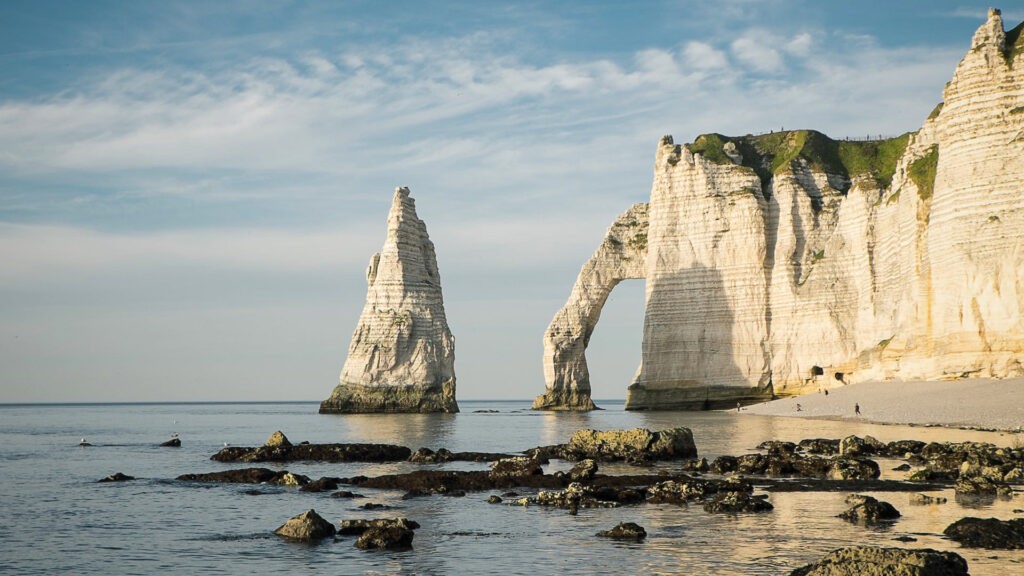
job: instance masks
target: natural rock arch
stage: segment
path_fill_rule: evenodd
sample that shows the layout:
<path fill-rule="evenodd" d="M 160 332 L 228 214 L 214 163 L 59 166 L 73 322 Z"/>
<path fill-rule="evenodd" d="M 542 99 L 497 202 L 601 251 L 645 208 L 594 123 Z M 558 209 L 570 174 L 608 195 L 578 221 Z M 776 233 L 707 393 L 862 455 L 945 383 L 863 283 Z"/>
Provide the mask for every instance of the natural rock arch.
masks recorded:
<path fill-rule="evenodd" d="M 582 268 L 567 302 L 555 316 L 545 333 L 543 363 L 547 391 L 534 400 L 533 410 L 591 410 L 596 408 L 591 398 L 591 390 L 585 350 L 611 290 L 624 279 L 645 279 L 647 268 L 648 203 L 634 205 L 613 222 L 597 250 Z"/>

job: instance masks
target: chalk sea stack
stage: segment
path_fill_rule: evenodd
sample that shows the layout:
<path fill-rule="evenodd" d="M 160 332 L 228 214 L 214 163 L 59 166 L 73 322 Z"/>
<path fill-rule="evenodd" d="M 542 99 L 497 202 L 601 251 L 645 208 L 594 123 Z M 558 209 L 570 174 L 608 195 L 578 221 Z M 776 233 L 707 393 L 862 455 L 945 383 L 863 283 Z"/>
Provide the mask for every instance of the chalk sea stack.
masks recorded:
<path fill-rule="evenodd" d="M 544 337 L 545 394 L 534 403 L 535 409 L 592 410 L 585 350 L 609 292 L 624 278 L 644 279 L 646 295 L 641 364 L 628 390 L 627 410 L 724 408 L 868 380 L 939 380 L 965 378 L 1011 378 L 1024 373 L 1024 199 L 1024 24 L 1005 32 L 1000 11 L 992 9 L 943 92 L 943 98 L 918 131 L 891 138 L 833 139 L 811 129 L 732 137 L 708 133 L 683 146 L 664 136 L 657 149 L 650 203 L 632 207 L 615 221 L 597 252 L 584 267 L 564 308 L 557 313 Z"/>
<path fill-rule="evenodd" d="M 396 188 L 388 219 L 387 234 L 382 251 L 371 258 L 367 273 L 368 289 L 366 303 L 354 333 L 339 383 L 329 398 L 321 403 L 319 413 L 374 413 L 459 412 L 455 397 L 454 341 L 446 320 L 434 247 L 428 236 L 425 224 L 416 215 L 415 204 L 407 187 Z"/>

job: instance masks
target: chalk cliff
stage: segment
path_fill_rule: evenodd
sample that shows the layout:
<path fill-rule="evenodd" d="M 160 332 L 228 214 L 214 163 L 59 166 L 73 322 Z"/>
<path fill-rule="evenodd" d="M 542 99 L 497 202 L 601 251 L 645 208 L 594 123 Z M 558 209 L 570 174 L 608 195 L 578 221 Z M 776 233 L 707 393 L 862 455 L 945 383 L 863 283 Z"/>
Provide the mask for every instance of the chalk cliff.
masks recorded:
<path fill-rule="evenodd" d="M 580 275 L 571 298 L 546 332 L 544 361 L 547 390 L 536 408 L 586 409 L 590 407 L 584 350 L 607 294 L 620 278 L 646 278 L 646 306 L 641 366 L 628 392 L 627 409 L 690 408 L 727 406 L 871 379 L 903 380 L 1024 375 L 1024 40 L 1021 25 L 1005 33 L 999 10 L 992 10 L 944 91 L 943 99 L 918 132 L 879 141 L 837 141 L 811 130 L 738 137 L 707 134 L 682 147 L 666 136 L 658 146 L 644 249 L 623 255 L 644 268 L 619 267 L 607 239 Z"/>
<path fill-rule="evenodd" d="M 338 385 L 328 399 L 321 403 L 320 413 L 397 412 L 459 412 L 455 397 L 454 340 L 446 322 L 439 275 L 433 243 L 429 239 L 425 225 L 416 215 L 415 204 L 406 187 L 396 189 L 388 218 L 387 235 L 381 253 L 372 256 L 367 272 L 368 287 L 366 303 L 353 336 Z"/>

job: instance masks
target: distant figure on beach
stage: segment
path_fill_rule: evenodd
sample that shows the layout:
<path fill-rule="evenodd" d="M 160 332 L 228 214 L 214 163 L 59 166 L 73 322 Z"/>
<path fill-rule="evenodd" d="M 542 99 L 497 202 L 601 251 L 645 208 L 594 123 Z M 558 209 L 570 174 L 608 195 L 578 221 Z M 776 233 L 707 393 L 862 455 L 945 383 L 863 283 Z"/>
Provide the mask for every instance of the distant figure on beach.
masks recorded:
<path fill-rule="evenodd" d="M 826 388 L 824 391 L 824 395 L 827 396 L 828 396 L 829 392 Z"/>
<path fill-rule="evenodd" d="M 859 408 L 859 403 L 855 403 L 855 415 L 861 415 L 860 406 Z"/>
<path fill-rule="evenodd" d="M 796 406 L 796 411 L 802 411 L 802 409 L 801 404 L 797 403 Z"/>
<path fill-rule="evenodd" d="M 79 446 L 85 447 L 88 446 L 93 446 L 88 442 L 87 442 L 86 438 L 81 438 Z"/>
<path fill-rule="evenodd" d="M 736 410 L 739 413 L 741 409 L 741 404 L 738 402 L 737 401 Z"/>

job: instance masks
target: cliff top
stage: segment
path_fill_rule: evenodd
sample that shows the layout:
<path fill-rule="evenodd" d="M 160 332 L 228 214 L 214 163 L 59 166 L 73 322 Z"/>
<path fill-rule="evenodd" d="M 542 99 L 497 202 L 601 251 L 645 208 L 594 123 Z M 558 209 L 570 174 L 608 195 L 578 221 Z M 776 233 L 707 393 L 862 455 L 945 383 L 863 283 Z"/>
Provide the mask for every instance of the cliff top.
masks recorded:
<path fill-rule="evenodd" d="M 860 141 L 834 140 L 819 132 L 813 130 L 777 131 L 767 134 L 730 137 L 715 133 L 698 136 L 694 142 L 685 146 L 693 153 L 700 154 L 707 160 L 719 164 L 737 164 L 752 169 L 765 184 L 774 174 L 788 167 L 796 159 L 803 159 L 809 165 L 830 174 L 841 176 L 847 179 L 862 175 L 873 177 L 881 188 L 890 184 L 898 160 L 906 148 L 909 133 L 891 139 Z"/>

